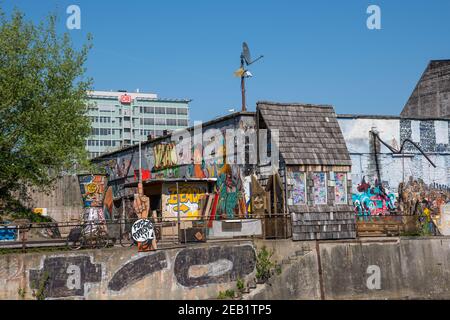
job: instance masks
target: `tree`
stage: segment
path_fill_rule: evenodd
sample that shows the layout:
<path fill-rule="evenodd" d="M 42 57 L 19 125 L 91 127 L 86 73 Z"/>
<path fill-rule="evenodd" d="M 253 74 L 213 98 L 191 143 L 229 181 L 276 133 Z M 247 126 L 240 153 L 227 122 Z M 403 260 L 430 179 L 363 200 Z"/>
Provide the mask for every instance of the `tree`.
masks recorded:
<path fill-rule="evenodd" d="M 84 65 L 91 45 L 91 36 L 79 51 L 74 48 L 68 33 L 59 36 L 56 31 L 56 15 L 50 15 L 38 24 L 25 20 L 24 14 L 16 9 L 9 18 L 0 8 L 0 210 L 20 192 L 31 186 L 41 191 L 48 190 L 54 181 L 63 171 L 78 165 L 87 163 L 87 154 L 85 150 L 85 139 L 90 133 L 90 122 L 87 116 L 86 95 L 92 84 L 92 79 L 86 78 Z"/>

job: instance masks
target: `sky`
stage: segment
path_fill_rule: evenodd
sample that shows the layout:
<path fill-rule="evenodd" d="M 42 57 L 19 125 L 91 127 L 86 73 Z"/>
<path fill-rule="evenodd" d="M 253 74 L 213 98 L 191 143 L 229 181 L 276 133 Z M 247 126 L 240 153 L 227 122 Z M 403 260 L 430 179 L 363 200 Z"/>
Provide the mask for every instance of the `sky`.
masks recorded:
<path fill-rule="evenodd" d="M 386 1 L 375 0 L 313 1 L 261 0 L 257 1 L 227 0 L 218 1 L 194 0 L 187 1 L 119 0 L 13 0 L 0 0 L 0 7 L 9 14 L 14 6 L 23 11 L 28 19 L 39 21 L 52 11 L 59 16 L 58 32 L 69 32 L 77 48 L 84 42 L 88 33 L 93 35 L 93 47 L 86 63 L 87 75 L 94 79 L 94 90 L 125 90 L 157 93 L 160 98 L 192 98 L 190 105 L 190 121 L 206 121 L 229 113 L 230 109 L 241 110 L 240 79 L 233 76 L 233 72 L 239 68 L 243 40 L 248 43 L 253 57 L 263 54 L 264 58 L 248 67 L 253 75 L 246 83 L 248 110 L 255 110 L 256 101 L 294 102 L 333 105 L 338 114 L 376 114 L 399 115 L 430 59 L 450 59 L 450 0 Z M 79 5 L 81 12 L 81 30 L 68 30 L 66 26 L 67 15 L 66 10 L 69 5 Z M 381 8 L 381 30 L 369 30 L 365 24 L 370 15 L 365 11 L 373 3 Z"/>

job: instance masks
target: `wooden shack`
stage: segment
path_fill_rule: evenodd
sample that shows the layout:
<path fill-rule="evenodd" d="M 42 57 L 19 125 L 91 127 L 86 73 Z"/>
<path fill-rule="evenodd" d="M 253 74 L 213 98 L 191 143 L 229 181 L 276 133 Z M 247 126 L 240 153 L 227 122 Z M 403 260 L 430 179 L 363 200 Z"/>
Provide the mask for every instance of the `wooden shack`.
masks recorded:
<path fill-rule="evenodd" d="M 257 102 L 257 108 L 256 121 L 258 130 L 267 129 L 272 136 L 278 130 L 279 140 L 279 161 L 277 171 L 284 185 L 285 198 L 286 204 L 283 208 L 284 214 L 290 215 L 292 220 L 292 234 L 293 240 L 339 239 L 356 237 L 355 219 L 351 196 L 351 160 L 341 131 L 332 106 L 289 103 Z M 259 165 L 258 170 L 260 183 L 266 186 L 273 173 L 273 164 L 267 165 Z"/>

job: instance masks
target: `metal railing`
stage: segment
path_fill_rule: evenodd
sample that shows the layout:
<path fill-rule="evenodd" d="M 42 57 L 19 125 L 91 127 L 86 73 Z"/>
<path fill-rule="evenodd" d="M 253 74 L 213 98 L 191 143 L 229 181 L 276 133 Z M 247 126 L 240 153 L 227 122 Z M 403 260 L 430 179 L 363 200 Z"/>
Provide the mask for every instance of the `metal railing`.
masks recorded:
<path fill-rule="evenodd" d="M 16 224 L 0 225 L 0 229 L 5 228 L 16 231 L 16 239 L 0 240 L 0 248 L 20 249 L 24 252 L 29 248 L 50 247 L 62 247 L 74 250 L 85 248 L 101 248 L 117 246 L 127 247 L 137 245 L 131 236 L 131 227 L 138 218 L 127 218 L 114 221 L 97 222 L 91 221 L 81 222 L 77 221 L 63 222 L 47 222 L 41 223 L 23 222 Z M 272 214 L 265 216 L 258 216 L 258 218 L 238 218 L 222 220 L 214 220 L 179 218 L 162 218 L 150 219 L 153 223 L 159 250 L 187 243 L 222 240 L 262 238 L 266 239 L 283 239 L 290 238 L 292 234 L 290 215 L 282 214 Z"/>

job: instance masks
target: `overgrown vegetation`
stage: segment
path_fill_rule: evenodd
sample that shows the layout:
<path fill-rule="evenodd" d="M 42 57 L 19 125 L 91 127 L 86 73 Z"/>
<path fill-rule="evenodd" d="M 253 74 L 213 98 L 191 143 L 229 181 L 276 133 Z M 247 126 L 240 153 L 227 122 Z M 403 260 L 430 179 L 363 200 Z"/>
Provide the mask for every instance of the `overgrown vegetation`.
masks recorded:
<path fill-rule="evenodd" d="M 18 290 L 18 294 L 21 299 L 24 299 L 26 294 L 26 290 L 23 288 L 19 288 Z"/>
<path fill-rule="evenodd" d="M 79 51 L 74 48 L 68 33 L 61 35 L 56 32 L 56 15 L 51 15 L 39 24 L 26 20 L 24 14 L 16 9 L 9 18 L 0 8 L 0 165 L 0 215 L 13 213 L 27 216 L 27 213 L 15 207 L 17 198 L 26 199 L 30 187 L 40 191 L 50 191 L 54 181 L 64 172 L 69 172 L 90 166 L 85 148 L 85 138 L 90 135 L 90 121 L 86 114 L 87 108 L 85 101 L 87 92 L 92 86 L 92 80 L 84 76 L 86 70 L 84 66 L 91 43 L 91 35 L 88 36 L 87 42 Z"/>
<path fill-rule="evenodd" d="M 275 265 L 275 264 L 271 259 L 274 253 L 274 252 L 267 249 L 265 245 L 258 251 L 256 259 L 256 278 L 261 281 L 264 282 L 268 280 L 270 278 L 271 274 L 271 269 L 276 266 Z"/>
<path fill-rule="evenodd" d="M 47 291 L 47 286 L 49 282 L 49 274 L 48 272 L 44 272 L 39 280 L 40 281 L 36 284 L 35 282 L 34 287 L 38 288 L 36 289 L 34 289 L 32 293 L 33 297 L 35 297 L 37 301 L 38 300 L 45 300 Z"/>
<path fill-rule="evenodd" d="M 245 287 L 245 283 L 244 283 L 243 279 L 239 278 L 237 280 L 236 286 L 238 291 L 242 293 L 243 292 Z"/>
<path fill-rule="evenodd" d="M 225 291 L 220 291 L 217 298 L 220 299 L 233 299 L 235 295 L 235 291 L 230 289 Z"/>

